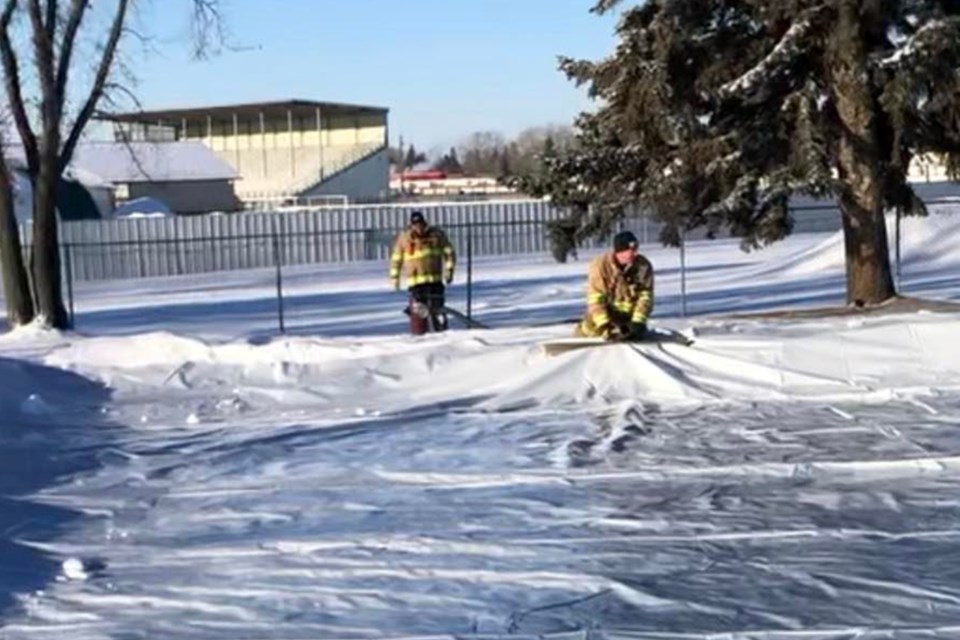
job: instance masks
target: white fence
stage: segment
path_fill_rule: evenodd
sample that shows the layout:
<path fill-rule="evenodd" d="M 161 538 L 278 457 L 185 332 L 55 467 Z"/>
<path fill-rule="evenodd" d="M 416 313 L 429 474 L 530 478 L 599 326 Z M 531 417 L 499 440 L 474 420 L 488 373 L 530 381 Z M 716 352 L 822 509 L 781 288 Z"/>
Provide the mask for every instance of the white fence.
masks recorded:
<path fill-rule="evenodd" d="M 104 280 L 172 276 L 209 272 L 319 263 L 338 263 L 387 259 L 393 239 L 407 225 L 411 211 L 421 209 L 431 224 L 443 227 L 461 255 L 470 254 L 474 256 L 535 254 L 548 252 L 547 222 L 563 217 L 564 211 L 537 199 L 472 203 L 453 203 L 325 207 L 301 210 L 180 217 L 146 218 L 68 222 L 61 225 L 60 237 L 65 274 L 72 281 Z M 796 232 L 834 230 L 840 227 L 836 209 L 819 207 L 808 211 L 796 211 Z M 657 242 L 659 226 L 643 216 L 625 221 L 622 226 L 634 230 L 644 243 Z M 22 228 L 25 246 L 29 248 L 30 226 Z"/>
<path fill-rule="evenodd" d="M 422 209 L 429 222 L 444 229 L 461 254 L 470 251 L 474 256 L 539 253 L 547 251 L 546 222 L 562 217 L 563 212 L 540 201 L 515 201 L 511 202 L 392 206 L 354 206 L 296 211 L 72 222 L 62 224 L 60 234 L 64 266 L 73 281 L 105 280 L 194 274 L 213 271 L 234 270 L 318 263 L 335 263 L 387 259 L 394 236 L 407 225 L 412 210 Z M 27 247 L 30 240 L 30 226 L 21 229 Z"/>

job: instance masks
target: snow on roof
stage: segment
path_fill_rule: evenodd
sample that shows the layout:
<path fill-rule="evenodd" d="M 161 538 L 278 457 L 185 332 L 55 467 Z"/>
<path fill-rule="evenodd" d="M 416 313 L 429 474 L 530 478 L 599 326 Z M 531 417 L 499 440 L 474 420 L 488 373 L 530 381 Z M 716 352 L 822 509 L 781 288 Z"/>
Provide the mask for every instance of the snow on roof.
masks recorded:
<path fill-rule="evenodd" d="M 105 180 L 101 176 L 81 167 L 71 166 L 64 172 L 64 177 L 80 184 L 87 188 L 111 188 L 112 186 L 109 181 Z"/>
<path fill-rule="evenodd" d="M 70 177 L 86 185 L 101 186 L 105 183 L 116 184 L 147 182 L 165 182 L 230 180 L 238 178 L 238 172 L 208 147 L 198 142 L 172 142 L 89 142 L 78 145 L 71 163 L 66 172 Z M 15 164 L 22 164 L 24 157 L 22 145 L 11 145 L 4 150 L 4 155 Z"/>
<path fill-rule="evenodd" d="M 72 165 L 97 175 L 111 183 L 200 181 L 215 180 L 230 180 L 238 177 L 237 172 L 208 147 L 198 142 L 132 142 L 127 144 L 112 142 L 96 142 L 78 145 Z"/>

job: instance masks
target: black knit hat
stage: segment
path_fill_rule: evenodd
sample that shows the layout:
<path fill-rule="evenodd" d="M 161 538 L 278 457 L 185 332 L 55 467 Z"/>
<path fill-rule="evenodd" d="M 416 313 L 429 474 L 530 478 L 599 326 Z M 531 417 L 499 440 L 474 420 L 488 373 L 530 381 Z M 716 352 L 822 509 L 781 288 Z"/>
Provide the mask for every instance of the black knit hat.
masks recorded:
<path fill-rule="evenodd" d="M 426 224 L 426 221 L 422 211 L 416 210 L 411 213 L 410 218 L 410 224 L 422 223 Z"/>
<path fill-rule="evenodd" d="M 634 233 L 630 231 L 621 231 L 614 236 L 613 243 L 614 251 L 619 252 L 631 248 L 636 248 L 638 245 L 638 240 Z"/>

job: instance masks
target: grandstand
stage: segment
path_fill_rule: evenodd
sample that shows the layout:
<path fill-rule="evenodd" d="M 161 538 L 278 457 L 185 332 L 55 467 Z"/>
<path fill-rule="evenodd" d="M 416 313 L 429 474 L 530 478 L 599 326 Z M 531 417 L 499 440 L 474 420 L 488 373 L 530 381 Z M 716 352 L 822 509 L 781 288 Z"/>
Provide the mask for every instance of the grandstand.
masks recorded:
<path fill-rule="evenodd" d="M 99 114 L 99 119 L 112 122 L 116 140 L 163 142 L 196 141 L 204 144 L 235 169 L 239 177 L 235 184 L 236 195 L 247 208 L 257 208 L 258 204 L 279 201 L 317 201 L 325 198 L 368 201 L 385 198 L 389 193 L 389 180 L 387 108 L 300 100 L 162 110 Z"/>

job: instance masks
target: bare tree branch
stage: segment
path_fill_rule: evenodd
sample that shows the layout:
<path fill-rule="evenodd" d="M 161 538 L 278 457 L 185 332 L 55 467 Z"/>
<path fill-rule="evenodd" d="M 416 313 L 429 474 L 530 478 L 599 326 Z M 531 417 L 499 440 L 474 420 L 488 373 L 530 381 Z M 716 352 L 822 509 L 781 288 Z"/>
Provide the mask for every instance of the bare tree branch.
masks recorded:
<path fill-rule="evenodd" d="M 225 41 L 224 22 L 220 12 L 220 0 L 193 0 L 194 9 L 191 22 L 193 32 L 194 50 L 193 54 L 196 59 L 205 59 L 212 49 Z"/>
<path fill-rule="evenodd" d="M 56 135 L 51 141 L 52 128 L 58 125 L 60 112 L 56 101 L 52 99 L 54 83 L 54 49 L 53 42 L 48 36 L 39 0 L 27 0 L 28 13 L 32 24 L 35 62 L 37 73 L 41 86 L 41 110 L 44 133 L 41 139 L 42 143 L 40 153 L 56 153 L 56 146 L 49 143 L 58 141 Z"/>
<path fill-rule="evenodd" d="M 32 173 L 38 171 L 39 165 L 39 159 L 37 139 L 33 131 L 28 118 L 22 93 L 18 60 L 10 39 L 9 27 L 14 13 L 18 6 L 18 0 L 7 0 L 0 17 L 0 62 L 3 66 L 6 92 L 10 108 L 24 147 L 24 151 L 28 167 Z"/>
<path fill-rule="evenodd" d="M 56 32 L 56 24 L 59 0 L 47 0 L 45 21 L 46 25 L 46 31 L 48 39 L 52 42 L 55 40 Z"/>
<path fill-rule="evenodd" d="M 89 5 L 89 0 L 72 0 L 70 11 L 64 32 L 61 52 L 56 73 L 56 90 L 57 98 L 62 108 L 65 99 L 67 80 L 72 58 L 76 36 L 84 16 L 85 12 Z"/>
<path fill-rule="evenodd" d="M 93 114 L 97 104 L 103 93 L 115 56 L 117 47 L 122 33 L 127 10 L 129 5 L 129 0 L 120 0 L 118 4 L 109 35 L 92 88 L 71 129 L 60 155 L 60 172 L 64 170 L 69 163 L 84 128 Z"/>

